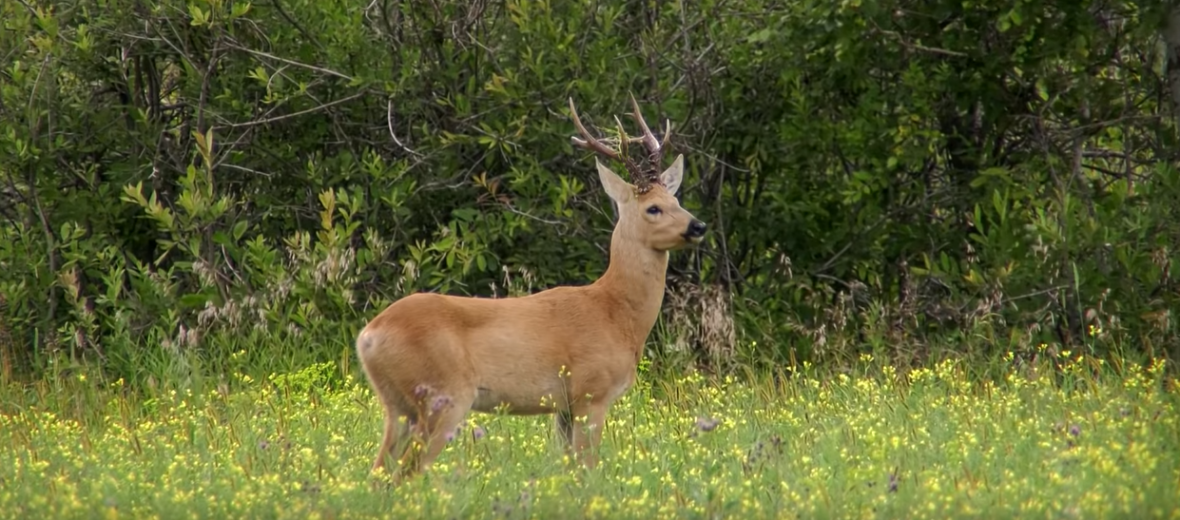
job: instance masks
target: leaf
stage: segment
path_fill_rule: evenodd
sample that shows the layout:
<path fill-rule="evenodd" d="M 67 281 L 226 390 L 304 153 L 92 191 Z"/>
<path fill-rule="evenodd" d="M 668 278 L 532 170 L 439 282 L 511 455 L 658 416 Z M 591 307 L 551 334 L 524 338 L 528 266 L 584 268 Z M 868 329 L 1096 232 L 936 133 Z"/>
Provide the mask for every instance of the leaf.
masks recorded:
<path fill-rule="evenodd" d="M 1001 225 L 1005 223 L 1006 219 L 1008 206 L 1007 199 L 1007 192 L 1001 194 L 1000 190 L 994 190 L 992 200 L 993 206 L 999 219 Z"/>
<path fill-rule="evenodd" d="M 241 241 L 247 229 L 248 223 L 244 220 L 243 220 L 236 223 L 233 227 L 232 233 L 235 242 Z"/>
<path fill-rule="evenodd" d="M 212 238 L 213 242 L 219 245 L 224 246 L 229 246 L 233 243 L 228 235 L 223 231 L 217 231 L 213 233 Z"/>
<path fill-rule="evenodd" d="M 1049 96 L 1045 82 L 1043 76 L 1042 78 L 1038 78 L 1035 84 L 1035 88 L 1038 95 L 1042 101 L 1048 101 Z"/>
<path fill-rule="evenodd" d="M 204 308 L 209 300 L 208 296 L 200 293 L 192 293 L 182 296 L 179 300 L 181 306 L 193 309 L 200 309 Z"/>
<path fill-rule="evenodd" d="M 191 3 L 188 5 L 191 18 L 190 25 L 196 27 L 202 26 L 207 24 L 209 19 L 207 14 L 196 5 Z"/>
<path fill-rule="evenodd" d="M 770 28 L 765 28 L 754 32 L 749 35 L 746 39 L 748 43 L 761 43 L 767 41 L 774 34 Z"/>
<path fill-rule="evenodd" d="M 245 16 L 249 11 L 251 7 L 251 2 L 237 2 L 233 5 L 230 16 L 232 18 L 239 18 Z"/>
<path fill-rule="evenodd" d="M 1019 4 L 1011 10 L 1008 14 L 1013 24 L 1018 26 L 1023 24 L 1023 16 L 1020 10 Z"/>
<path fill-rule="evenodd" d="M 260 65 L 254 69 L 249 72 L 248 77 L 256 79 L 261 83 L 265 85 L 270 82 L 270 76 L 266 69 Z"/>

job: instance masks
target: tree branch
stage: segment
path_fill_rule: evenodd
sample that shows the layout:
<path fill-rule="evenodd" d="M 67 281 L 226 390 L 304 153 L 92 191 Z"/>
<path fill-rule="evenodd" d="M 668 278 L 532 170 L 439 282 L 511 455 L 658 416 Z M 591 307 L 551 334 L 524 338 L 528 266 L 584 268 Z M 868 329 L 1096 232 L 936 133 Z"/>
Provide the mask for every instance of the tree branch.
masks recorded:
<path fill-rule="evenodd" d="M 422 154 L 410 148 L 399 140 L 395 133 L 393 126 L 392 103 L 392 99 L 387 100 L 387 124 L 390 136 L 395 143 L 404 150 L 416 156 L 422 157 Z"/>
<path fill-rule="evenodd" d="M 241 123 L 233 123 L 220 126 L 216 129 L 235 128 L 242 128 L 255 126 L 272 123 L 305 115 L 317 112 L 331 107 L 337 105 L 349 102 L 364 96 L 369 92 L 362 91 L 350 96 L 322 104 L 315 107 L 297 112 L 269 118 Z"/>
<path fill-rule="evenodd" d="M 230 48 L 244 52 L 256 56 L 274 60 L 294 66 L 299 67 L 344 79 L 351 82 L 354 78 L 345 74 L 328 69 L 312 65 L 273 55 L 265 52 L 247 48 L 232 42 L 225 44 Z"/>

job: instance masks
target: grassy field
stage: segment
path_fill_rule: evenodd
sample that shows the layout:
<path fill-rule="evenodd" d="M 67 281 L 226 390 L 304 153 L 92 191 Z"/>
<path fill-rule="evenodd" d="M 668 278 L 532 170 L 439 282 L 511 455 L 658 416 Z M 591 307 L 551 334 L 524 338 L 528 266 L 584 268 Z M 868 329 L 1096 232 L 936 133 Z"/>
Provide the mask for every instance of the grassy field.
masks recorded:
<path fill-rule="evenodd" d="M 380 433 L 380 412 L 364 381 L 345 375 L 333 363 L 259 381 L 245 376 L 195 392 L 158 384 L 147 395 L 81 376 L 0 390 L 0 516 L 4 518 L 653 518 L 1011 518 L 1180 518 L 1180 393 L 1161 365 L 1115 367 L 1075 356 L 1033 369 L 1025 366 L 993 381 L 980 381 L 965 364 L 949 362 L 900 375 L 864 359 L 864 371 L 827 378 L 800 373 L 777 382 L 749 383 L 686 376 L 676 381 L 644 381 L 612 410 L 598 470 L 569 469 L 563 462 L 548 417 L 472 416 L 430 474 L 394 489 L 367 473 Z"/>

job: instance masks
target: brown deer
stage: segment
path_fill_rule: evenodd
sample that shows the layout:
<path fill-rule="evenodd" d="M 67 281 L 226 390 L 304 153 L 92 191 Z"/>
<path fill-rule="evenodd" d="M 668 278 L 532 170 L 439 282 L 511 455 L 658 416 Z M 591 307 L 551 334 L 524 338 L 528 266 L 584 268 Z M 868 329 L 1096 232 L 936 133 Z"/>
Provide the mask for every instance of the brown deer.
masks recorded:
<path fill-rule="evenodd" d="M 624 163 L 635 184 L 625 181 L 596 159 L 599 180 L 618 209 L 618 220 L 612 233 L 609 266 L 602 278 L 587 286 L 557 287 L 523 297 L 496 299 L 417 293 L 396 301 L 371 321 L 358 335 L 356 349 L 365 374 L 385 409 L 384 435 L 372 470 L 382 468 L 403 436 L 412 433 L 412 448 L 401 452 L 401 478 L 424 469 L 435 459 L 470 410 L 525 415 L 554 413 L 564 448 L 590 467 L 597 465 L 596 451 L 609 407 L 633 385 L 645 342 L 662 306 L 669 251 L 701 242 L 707 226 L 681 207 L 675 196 L 683 176 L 683 154 L 667 169 L 659 173 L 671 126 L 666 127 L 663 144 L 652 134 L 632 96 L 633 115 L 642 130 L 642 137 L 628 138 L 619 123 L 619 150 L 612 149 L 591 135 L 583 125 L 570 98 L 570 112 L 581 139 L 572 137 L 573 144 Z M 628 142 L 641 142 L 649 153 L 643 169 L 626 155 Z"/>

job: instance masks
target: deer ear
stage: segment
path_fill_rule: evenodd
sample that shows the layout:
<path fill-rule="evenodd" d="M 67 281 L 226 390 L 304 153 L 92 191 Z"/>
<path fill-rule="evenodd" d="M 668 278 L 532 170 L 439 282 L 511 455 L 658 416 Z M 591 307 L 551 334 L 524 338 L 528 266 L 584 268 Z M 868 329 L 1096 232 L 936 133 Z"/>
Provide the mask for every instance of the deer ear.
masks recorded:
<path fill-rule="evenodd" d="M 600 180 L 605 190 L 611 199 L 619 204 L 626 202 L 634 195 L 634 187 L 628 183 L 596 159 L 596 164 Z"/>
<path fill-rule="evenodd" d="M 660 180 L 669 194 L 674 195 L 676 194 L 681 184 L 683 173 L 683 154 L 679 154 L 671 166 L 660 175 Z"/>

